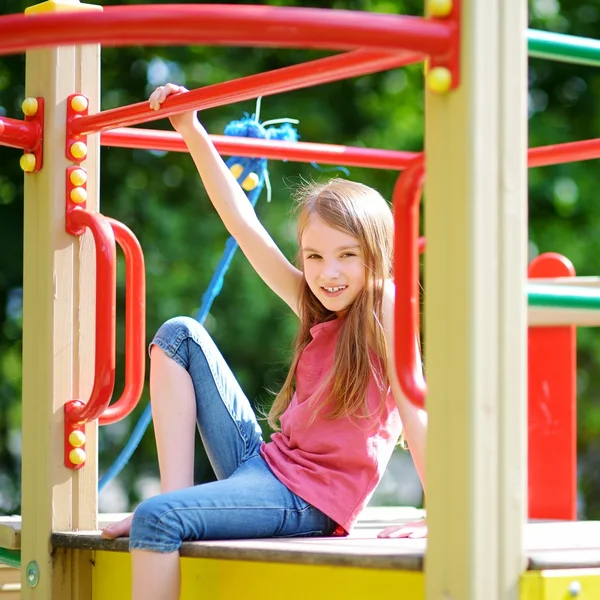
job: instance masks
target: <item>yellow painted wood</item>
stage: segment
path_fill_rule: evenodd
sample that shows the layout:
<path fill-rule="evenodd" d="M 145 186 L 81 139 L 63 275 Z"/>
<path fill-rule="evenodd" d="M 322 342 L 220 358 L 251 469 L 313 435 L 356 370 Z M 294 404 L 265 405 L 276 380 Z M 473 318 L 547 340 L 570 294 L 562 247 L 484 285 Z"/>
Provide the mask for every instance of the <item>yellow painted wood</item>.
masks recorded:
<path fill-rule="evenodd" d="M 26 95 L 45 98 L 44 166 L 40 172 L 25 176 L 23 381 L 22 554 L 22 599 L 27 600 L 88 600 L 91 594 L 91 563 L 72 558 L 71 551 L 57 551 L 51 561 L 49 540 L 52 530 L 95 529 L 97 508 L 97 457 L 96 424 L 87 426 L 87 465 L 76 473 L 63 467 L 63 404 L 76 396 L 86 399 L 92 384 L 93 338 L 93 256 L 89 241 L 80 242 L 66 234 L 64 227 L 65 201 L 65 170 L 70 164 L 64 156 L 66 112 L 66 95 L 79 91 L 89 96 L 91 112 L 97 111 L 99 106 L 99 45 L 30 51 L 26 55 Z M 82 164 L 88 171 L 88 207 L 94 209 L 97 205 L 99 141 L 93 136 L 88 139 L 88 159 Z M 79 10 L 97 10 L 102 7 L 61 1 L 30 8 L 29 12 L 64 10 L 67 4 Z M 39 583 L 32 589 L 25 580 L 26 564 L 35 560 L 39 569 Z M 78 293 L 80 280 L 89 291 Z"/>
<path fill-rule="evenodd" d="M 521 580 L 520 595 L 520 600 L 568 600 L 572 598 L 578 600 L 595 600 L 600 598 L 600 568 L 588 569 L 571 569 L 532 571 L 524 573 Z"/>
<path fill-rule="evenodd" d="M 426 375 L 428 383 L 427 508 L 429 527 L 426 578 L 427 600 L 455 599 L 466 600 L 517 600 L 519 580 L 525 566 L 523 535 L 526 505 L 525 465 L 526 265 L 526 53 L 523 32 L 526 28 L 526 5 L 520 0 L 462 1 L 461 62 L 461 86 L 446 95 L 426 92 L 426 159 L 425 222 L 428 247 L 425 262 Z"/>
<path fill-rule="evenodd" d="M 373 597 L 379 600 L 403 598 L 417 600 L 424 598 L 424 575 L 420 572 L 283 564 L 228 560 L 181 558 L 182 582 L 181 600 L 197 600 L 204 597 L 213 600 L 262 600 L 269 597 L 290 600 L 331 600 L 338 598 L 362 600 Z M 93 600 L 129 600 L 131 580 L 130 567 L 130 554 L 98 551 L 93 554 Z"/>
<path fill-rule="evenodd" d="M 101 11 L 102 7 L 98 5 L 86 4 L 82 3 L 78 0 L 48 0 L 25 9 L 25 14 L 36 14 L 61 12 L 81 10 L 92 10 Z"/>

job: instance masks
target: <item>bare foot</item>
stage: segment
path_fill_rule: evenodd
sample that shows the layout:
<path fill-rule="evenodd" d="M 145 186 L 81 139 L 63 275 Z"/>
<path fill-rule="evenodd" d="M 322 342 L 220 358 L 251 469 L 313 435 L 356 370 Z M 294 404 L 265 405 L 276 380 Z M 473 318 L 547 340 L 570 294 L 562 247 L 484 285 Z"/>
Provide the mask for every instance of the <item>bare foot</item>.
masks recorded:
<path fill-rule="evenodd" d="M 108 526 L 102 530 L 101 536 L 106 539 L 114 539 L 118 537 L 127 537 L 130 531 L 133 518 L 133 514 L 118 522 L 112 524 Z"/>

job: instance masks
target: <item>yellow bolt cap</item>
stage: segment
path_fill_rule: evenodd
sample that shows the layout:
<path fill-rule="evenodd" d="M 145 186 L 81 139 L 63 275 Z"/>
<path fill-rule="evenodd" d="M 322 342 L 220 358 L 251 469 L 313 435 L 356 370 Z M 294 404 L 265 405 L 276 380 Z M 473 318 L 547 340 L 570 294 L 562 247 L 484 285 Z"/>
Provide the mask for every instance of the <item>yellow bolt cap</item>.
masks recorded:
<path fill-rule="evenodd" d="M 254 189 L 258 185 L 259 181 L 259 176 L 255 173 L 250 173 L 244 180 L 242 184 L 242 188 L 246 191 L 250 191 Z"/>
<path fill-rule="evenodd" d="M 443 94 L 447 92 L 451 89 L 452 81 L 452 76 L 450 70 L 445 67 L 435 67 L 428 72 L 427 81 L 428 88 L 432 93 Z"/>
<path fill-rule="evenodd" d="M 86 97 L 81 95 L 76 95 L 71 100 L 71 105 L 72 109 L 76 112 L 84 112 L 88 107 L 88 101 Z"/>
<path fill-rule="evenodd" d="M 87 199 L 87 192 L 85 188 L 81 187 L 73 188 L 70 193 L 70 197 L 71 201 L 77 204 L 83 204 Z"/>
<path fill-rule="evenodd" d="M 79 448 L 83 446 L 86 441 L 86 437 L 84 432 L 77 430 L 75 430 L 70 433 L 68 440 L 71 445 L 75 448 Z"/>
<path fill-rule="evenodd" d="M 22 103 L 22 110 L 25 115 L 32 117 L 37 113 L 38 109 L 38 101 L 35 97 L 30 97 L 25 99 Z"/>
<path fill-rule="evenodd" d="M 244 170 L 244 167 L 240 164 L 238 163 L 231 165 L 230 170 L 231 172 L 236 179 L 238 179 L 241 175 Z"/>
<path fill-rule="evenodd" d="M 30 153 L 26 153 L 21 156 L 20 161 L 20 166 L 23 171 L 27 173 L 30 173 L 34 171 L 36 166 L 36 160 L 35 155 Z"/>
<path fill-rule="evenodd" d="M 75 142 L 70 146 L 71 155 L 76 159 L 84 159 L 87 154 L 87 145 L 83 142 Z"/>
<path fill-rule="evenodd" d="M 85 451 L 80 448 L 75 448 L 69 452 L 69 458 L 72 464 L 76 465 L 80 465 L 84 463 L 86 459 L 86 455 Z"/>
<path fill-rule="evenodd" d="M 83 169 L 74 169 L 70 174 L 70 180 L 72 184 L 76 186 L 80 186 L 84 185 L 87 181 L 87 172 Z"/>
<path fill-rule="evenodd" d="M 451 13 L 452 9 L 452 0 L 427 0 L 426 8 L 426 12 L 429 16 L 438 18 L 447 17 Z"/>

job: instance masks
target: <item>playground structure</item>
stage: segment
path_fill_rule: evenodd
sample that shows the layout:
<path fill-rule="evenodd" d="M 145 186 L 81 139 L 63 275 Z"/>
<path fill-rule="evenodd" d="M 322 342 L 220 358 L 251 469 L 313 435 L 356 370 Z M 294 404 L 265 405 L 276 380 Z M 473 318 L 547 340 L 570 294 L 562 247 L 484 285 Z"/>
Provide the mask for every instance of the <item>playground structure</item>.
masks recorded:
<path fill-rule="evenodd" d="M 429 418 L 426 570 L 422 570 L 426 544 L 416 540 L 369 540 L 380 521 L 359 526 L 357 539 L 295 543 L 281 541 L 186 544 L 182 550 L 183 597 L 261 597 L 260 580 L 285 586 L 288 598 L 397 597 L 457 600 L 600 598 L 600 524 L 568 522 L 575 520 L 575 325 L 600 325 L 600 298 L 591 281 L 575 279 L 571 265 L 559 256 L 543 256 L 530 266 L 530 284 L 526 277 L 526 168 L 600 157 L 600 139 L 526 150 L 526 41 L 532 56 L 600 65 L 600 43 L 526 29 L 526 7 L 521 0 L 497 0 L 487 3 L 441 0 L 429 2 L 427 18 L 315 9 L 213 5 L 101 7 L 72 0 L 49 0 L 20 15 L 0 17 L 0 55 L 27 51 L 25 120 L 0 118 L 0 143 L 24 150 L 25 199 L 23 407 L 23 524 L 6 522 L 0 529 L 1 560 L 23 566 L 21 598 L 42 600 L 128 598 L 128 558 L 123 541 L 108 542 L 89 532 L 98 529 L 96 424 L 120 419 L 132 409 L 143 381 L 143 258 L 130 231 L 99 213 L 99 145 L 186 151 L 178 134 L 127 128 L 186 110 L 202 109 L 428 60 L 425 154 L 214 136 L 221 153 L 401 170 L 394 193 L 396 232 L 396 364 L 401 386 L 415 404 L 427 404 Z M 314 48 L 342 51 L 334 56 L 195 90 L 169 99 L 157 114 L 142 103 L 106 111 L 99 108 L 99 45 L 153 44 L 160 43 L 201 43 Z M 126 387 L 119 401 L 107 409 L 114 381 L 114 241 L 126 249 L 128 278 Z M 427 185 L 425 291 L 427 387 L 420 373 L 413 338 L 418 302 L 418 214 L 422 184 Z M 543 401 L 559 425 L 549 433 L 538 411 L 542 381 L 553 391 Z M 563 522 L 527 525 L 527 516 Z M 529 323 L 529 395 L 527 391 L 527 319 Z"/>

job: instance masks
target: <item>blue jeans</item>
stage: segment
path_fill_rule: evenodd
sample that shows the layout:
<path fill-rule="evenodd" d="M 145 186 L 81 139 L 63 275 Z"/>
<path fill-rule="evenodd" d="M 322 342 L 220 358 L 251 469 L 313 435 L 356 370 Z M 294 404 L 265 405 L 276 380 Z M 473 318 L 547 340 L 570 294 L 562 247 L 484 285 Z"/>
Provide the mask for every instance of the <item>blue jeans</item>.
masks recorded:
<path fill-rule="evenodd" d="M 198 426 L 201 438 L 218 481 L 208 483 L 160 495 L 142 502 L 135 511 L 130 536 L 130 548 L 162 552 L 175 552 L 184 540 L 206 540 L 330 535 L 336 527 L 335 523 L 323 513 L 292 492 L 275 476 L 259 453 L 263 441 L 260 427 L 251 406 L 218 349 L 202 325 L 190 318 L 180 317 L 168 321 L 159 329 L 152 343 L 160 348 L 190 374 L 195 391 Z"/>

